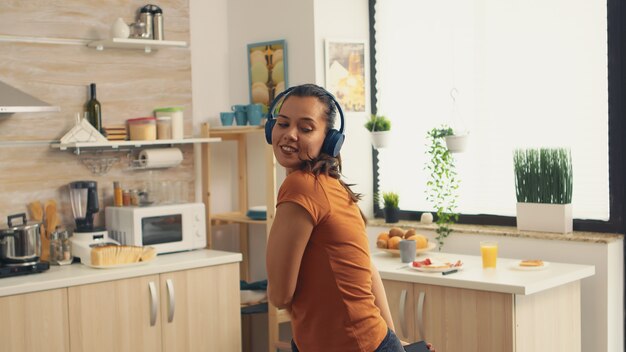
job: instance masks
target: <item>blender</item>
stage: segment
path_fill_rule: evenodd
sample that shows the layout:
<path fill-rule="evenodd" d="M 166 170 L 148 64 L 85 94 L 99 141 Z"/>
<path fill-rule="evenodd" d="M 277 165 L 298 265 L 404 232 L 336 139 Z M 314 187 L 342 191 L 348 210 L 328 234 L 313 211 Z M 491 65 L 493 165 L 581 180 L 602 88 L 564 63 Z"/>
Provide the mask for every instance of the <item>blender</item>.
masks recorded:
<path fill-rule="evenodd" d="M 77 181 L 69 183 L 71 206 L 76 225 L 76 228 L 71 239 L 73 256 L 80 258 L 81 262 L 90 266 L 91 258 L 91 249 L 94 247 L 108 245 L 119 245 L 119 243 L 109 238 L 108 233 L 105 228 L 95 228 L 93 222 L 94 216 L 99 210 L 99 205 L 97 189 L 97 182 L 93 181 Z"/>

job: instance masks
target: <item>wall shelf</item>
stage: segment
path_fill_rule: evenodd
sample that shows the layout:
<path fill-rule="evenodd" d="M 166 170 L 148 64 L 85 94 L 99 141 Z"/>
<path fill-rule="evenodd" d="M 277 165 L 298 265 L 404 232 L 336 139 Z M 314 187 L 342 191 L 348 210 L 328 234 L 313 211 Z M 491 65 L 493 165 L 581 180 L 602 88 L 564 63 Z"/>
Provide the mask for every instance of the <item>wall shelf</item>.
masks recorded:
<path fill-rule="evenodd" d="M 139 148 L 147 146 L 168 145 L 182 144 L 209 143 L 220 142 L 221 138 L 213 138 L 197 138 L 175 139 L 164 140 L 144 141 L 137 140 L 133 141 L 118 141 L 96 142 L 86 142 L 64 143 L 54 143 L 50 144 L 51 148 L 63 150 L 73 149 L 75 154 L 79 155 L 82 149 L 100 151 L 107 150 L 111 150 L 115 151 L 125 147 L 128 148 Z"/>
<path fill-rule="evenodd" d="M 112 38 L 112 39 L 93 41 L 88 43 L 87 46 L 95 49 L 101 51 L 107 48 L 130 49 L 143 50 L 147 53 L 160 48 L 173 48 L 171 47 L 185 48 L 188 46 L 187 42 L 181 41 L 173 41 L 159 40 L 143 39 L 121 38 Z"/>
<path fill-rule="evenodd" d="M 267 220 L 255 220 L 248 217 L 244 214 L 240 212 L 228 212 L 230 213 L 211 214 L 211 225 L 219 225 L 237 223 L 244 224 L 267 224 Z"/>

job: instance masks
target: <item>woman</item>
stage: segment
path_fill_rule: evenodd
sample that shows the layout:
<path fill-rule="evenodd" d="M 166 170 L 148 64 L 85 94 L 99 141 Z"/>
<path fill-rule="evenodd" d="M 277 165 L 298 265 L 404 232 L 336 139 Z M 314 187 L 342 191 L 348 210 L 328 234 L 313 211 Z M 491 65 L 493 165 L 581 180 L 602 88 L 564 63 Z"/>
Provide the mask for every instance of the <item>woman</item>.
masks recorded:
<path fill-rule="evenodd" d="M 272 144 L 276 159 L 287 171 L 287 176 L 279 191 L 275 217 L 268 241 L 267 248 L 268 295 L 271 303 L 290 312 L 294 339 L 291 346 L 294 351 L 312 352 L 385 351 L 399 352 L 404 351 L 401 343 L 393 332 L 394 328 L 380 276 L 370 260 L 364 217 L 356 204 L 359 198 L 340 178 L 341 160 L 338 153 L 343 137 L 339 131 L 333 129 L 336 115 L 334 98 L 323 88 L 310 84 L 290 88 L 274 121 L 268 120 L 266 139 Z M 332 137 L 329 145 L 329 130 Z"/>

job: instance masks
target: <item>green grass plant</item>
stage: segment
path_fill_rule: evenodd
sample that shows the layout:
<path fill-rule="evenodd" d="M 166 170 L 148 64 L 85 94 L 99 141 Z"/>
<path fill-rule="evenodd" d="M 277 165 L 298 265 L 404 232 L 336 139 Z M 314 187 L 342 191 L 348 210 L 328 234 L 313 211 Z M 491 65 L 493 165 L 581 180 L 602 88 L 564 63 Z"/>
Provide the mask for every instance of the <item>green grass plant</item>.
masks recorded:
<path fill-rule="evenodd" d="M 571 154 L 570 150 L 565 148 L 542 148 L 538 149 L 518 149 L 514 151 L 514 161 L 515 183 L 517 202 L 530 203 L 561 204 L 570 204 L 572 199 L 573 177 Z"/>
<path fill-rule="evenodd" d="M 371 132 L 389 131 L 391 127 L 391 123 L 389 119 L 382 115 L 371 114 L 371 116 L 364 126 L 368 130 Z"/>

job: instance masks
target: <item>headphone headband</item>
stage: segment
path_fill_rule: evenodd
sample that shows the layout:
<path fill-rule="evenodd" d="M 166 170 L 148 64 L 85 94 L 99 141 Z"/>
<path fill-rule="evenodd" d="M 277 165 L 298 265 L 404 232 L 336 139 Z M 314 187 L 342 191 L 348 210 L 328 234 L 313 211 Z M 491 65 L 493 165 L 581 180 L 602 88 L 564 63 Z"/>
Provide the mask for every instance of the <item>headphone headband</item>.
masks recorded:
<path fill-rule="evenodd" d="M 341 125 L 339 130 L 331 129 L 330 128 L 324 140 L 321 151 L 333 157 L 337 156 L 345 139 L 344 130 L 345 126 L 345 122 L 342 108 L 333 95 L 325 89 L 319 86 L 315 86 L 323 91 L 325 95 L 331 99 L 339 114 Z M 281 101 L 283 102 L 293 90 L 302 86 L 296 86 L 287 89 L 277 95 L 269 106 L 268 117 L 265 126 L 266 141 L 270 144 L 272 143 L 272 131 L 276 122 L 274 114 L 276 107 Z"/>
<path fill-rule="evenodd" d="M 274 112 L 276 107 L 280 102 L 285 100 L 290 93 L 299 86 L 295 86 L 287 89 L 277 95 L 274 99 L 270 105 L 268 116 L 268 120 L 272 120 L 275 119 Z M 332 101 L 337 110 L 340 117 L 341 126 L 338 131 L 343 134 L 344 132 L 344 126 L 345 124 L 343 111 L 340 105 L 337 101 L 333 94 L 329 92 L 325 89 L 318 86 L 318 88 L 322 89 L 325 93 Z"/>

